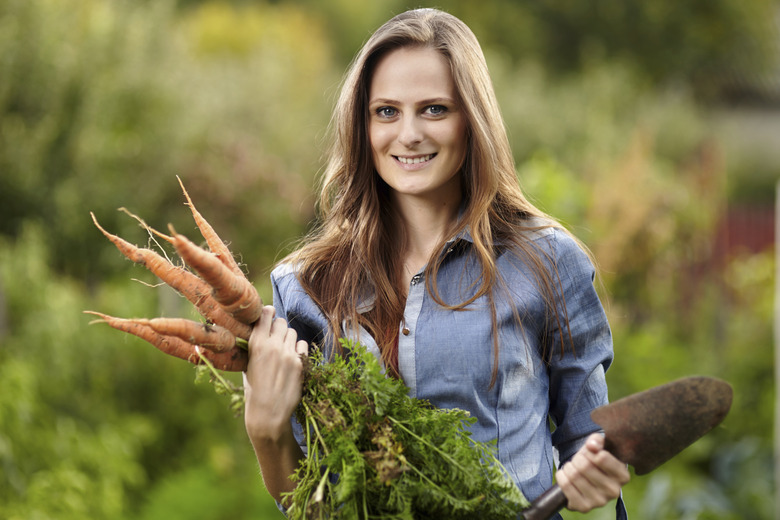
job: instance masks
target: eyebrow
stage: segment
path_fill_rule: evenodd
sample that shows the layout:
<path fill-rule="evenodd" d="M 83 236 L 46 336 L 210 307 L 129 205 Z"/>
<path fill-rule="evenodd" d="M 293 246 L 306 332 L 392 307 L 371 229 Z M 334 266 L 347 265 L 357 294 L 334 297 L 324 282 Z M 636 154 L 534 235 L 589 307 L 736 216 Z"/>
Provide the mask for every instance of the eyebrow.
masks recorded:
<path fill-rule="evenodd" d="M 415 104 L 421 106 L 443 103 L 455 103 L 455 99 L 448 97 L 434 97 L 436 98 L 425 99 Z M 400 101 L 387 98 L 377 98 L 375 99 L 369 100 L 369 105 L 382 104 L 394 105 L 398 105 L 402 104 Z"/>

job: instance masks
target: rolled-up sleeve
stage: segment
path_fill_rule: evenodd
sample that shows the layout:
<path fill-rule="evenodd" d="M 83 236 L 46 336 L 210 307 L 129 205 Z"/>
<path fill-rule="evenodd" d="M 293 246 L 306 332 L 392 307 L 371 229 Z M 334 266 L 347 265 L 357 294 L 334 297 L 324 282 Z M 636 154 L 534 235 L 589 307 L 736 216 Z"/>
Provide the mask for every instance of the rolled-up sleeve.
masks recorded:
<path fill-rule="evenodd" d="M 555 425 L 552 441 L 558 452 L 561 465 L 569 460 L 583 445 L 588 435 L 602 429 L 589 418 L 592 410 L 608 403 L 606 372 L 612 363 L 614 355 L 611 332 L 605 312 L 594 285 L 595 270 L 589 258 L 572 239 L 556 232 L 554 262 L 560 283 L 558 289 L 563 297 L 560 301 L 561 321 L 556 320 L 550 329 L 552 334 L 549 371 L 550 385 L 550 415 Z M 621 496 L 615 504 L 616 520 L 624 520 L 628 518 L 624 503 Z"/>
<path fill-rule="evenodd" d="M 608 397 L 605 374 L 613 359 L 612 337 L 607 318 L 593 283 L 595 274 L 594 268 L 588 257 L 572 239 L 557 232 L 553 260 L 560 285 L 557 289 L 561 295 L 559 307 L 560 319 L 554 321 L 550 329 L 551 333 L 549 374 L 550 380 L 550 416 L 554 422 L 553 443 L 558 450 L 561 461 L 566 461 L 578 450 L 587 435 L 600 429 L 589 417 L 592 410 L 607 403 Z"/>

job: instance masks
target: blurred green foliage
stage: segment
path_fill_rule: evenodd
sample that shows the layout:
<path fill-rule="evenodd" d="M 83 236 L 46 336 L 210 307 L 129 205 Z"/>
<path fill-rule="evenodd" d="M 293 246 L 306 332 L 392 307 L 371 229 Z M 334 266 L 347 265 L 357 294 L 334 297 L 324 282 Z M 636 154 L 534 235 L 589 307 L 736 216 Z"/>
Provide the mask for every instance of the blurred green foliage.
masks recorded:
<path fill-rule="evenodd" d="M 93 210 L 107 229 L 125 234 L 135 225 L 114 211 L 124 205 L 159 228 L 175 220 L 183 200 L 174 176 L 180 174 L 192 195 L 217 228 L 243 230 L 238 236 L 225 232 L 225 238 L 240 244 L 251 268 L 269 265 L 273 258 L 264 245 L 280 243 L 299 232 L 312 217 L 311 182 L 321 151 L 318 142 L 327 123 L 329 100 L 310 86 L 336 83 L 326 38 L 315 20 L 297 8 L 248 7 L 237 10 L 226 4 L 210 4 L 187 14 L 175 12 L 169 2 L 143 3 L 96 0 L 77 2 L 9 0 L 0 9 L 7 41 L 0 64 L 3 87 L 0 103 L 2 121 L 0 147 L 0 232 L 15 237 L 24 221 L 35 220 L 48 230 L 56 268 L 83 279 L 112 269 L 103 242 L 87 217 Z"/>
<path fill-rule="evenodd" d="M 231 518 L 254 514 L 257 518 L 277 509 L 262 493 L 251 448 L 246 441 L 241 422 L 229 414 L 223 400 L 206 385 L 194 385 L 195 373 L 191 368 L 159 354 L 147 344 L 132 337 L 118 337 L 107 326 L 89 326 L 81 310 L 97 307 L 115 315 L 140 316 L 155 312 L 164 297 L 160 290 L 126 280 L 104 281 L 92 295 L 79 282 L 58 276 L 49 265 L 52 252 L 39 225 L 26 225 L 17 241 L 0 241 L 0 285 L 7 321 L 0 335 L 0 464 L 3 484 L 0 488 L 0 509 L 8 520 L 110 518 Z M 197 503 L 198 498 L 219 514 L 190 515 L 181 505 Z M 157 505 L 162 496 L 177 505 Z M 162 516 L 165 507 L 181 511 Z"/>
<path fill-rule="evenodd" d="M 678 80 L 695 89 L 698 95 L 711 99 L 722 92 L 724 76 L 759 73 L 774 59 L 776 2 L 772 0 L 695 0 L 684 2 L 669 0 L 615 2 L 607 0 L 588 2 L 572 0 L 492 0 L 485 2 L 466 0 L 448 0 L 412 2 L 405 0 L 375 0 L 371 2 L 303 0 L 278 1 L 274 4 L 299 6 L 321 17 L 326 22 L 340 60 L 348 60 L 373 30 L 392 15 L 413 7 L 441 7 L 466 21 L 484 45 L 518 61 L 531 59 L 544 64 L 546 69 L 558 76 L 578 74 L 597 62 L 617 62 L 630 67 L 635 74 L 657 85 Z M 179 5 L 194 6 L 209 0 L 179 0 Z M 249 5 L 251 0 L 232 0 L 235 5 Z"/>
<path fill-rule="evenodd" d="M 94 309 L 120 316 L 191 315 L 194 311 L 141 268 L 124 260 L 90 222 L 90 210 L 108 230 L 142 245 L 151 240 L 136 222 L 115 210 L 123 205 L 163 231 L 169 222 L 194 239 L 197 235 L 175 178 L 179 175 L 201 211 L 240 256 L 249 275 L 269 302 L 268 271 L 314 220 L 313 200 L 330 109 L 346 64 L 373 28 L 409 6 L 404 0 L 256 1 L 3 0 L 0 7 L 0 517 L 14 519 L 282 518 L 264 490 L 241 420 L 230 415 L 226 401 L 206 385 L 194 385 L 195 370 L 103 325 L 92 325 L 81 310 Z M 774 259 L 770 252 L 712 262 L 714 230 L 732 194 L 764 193 L 780 167 L 764 164 L 760 178 L 748 179 L 754 165 L 726 159 L 708 111 L 728 74 L 757 74 L 772 59 L 771 0 L 595 3 L 503 0 L 444 0 L 436 4 L 465 19 L 483 42 L 518 164 L 518 176 L 529 196 L 579 235 L 595 253 L 615 338 L 616 362 L 608 377 L 613 399 L 694 372 L 725 378 L 735 387 L 735 404 L 724 425 L 651 475 L 635 480 L 624 489 L 631 518 L 771 518 L 774 507 L 772 449 L 774 382 L 771 321 Z M 606 510 L 589 514 L 587 518 L 609 518 Z"/>

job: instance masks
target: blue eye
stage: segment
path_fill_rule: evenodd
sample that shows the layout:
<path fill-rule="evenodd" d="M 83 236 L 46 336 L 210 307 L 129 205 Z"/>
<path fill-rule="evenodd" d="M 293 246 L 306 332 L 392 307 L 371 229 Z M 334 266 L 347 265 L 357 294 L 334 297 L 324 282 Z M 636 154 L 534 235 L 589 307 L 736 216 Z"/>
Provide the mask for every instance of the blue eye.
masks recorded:
<path fill-rule="evenodd" d="M 377 108 L 376 113 L 379 117 L 386 118 L 391 118 L 395 116 L 397 112 L 396 109 L 388 106 Z"/>
<path fill-rule="evenodd" d="M 436 116 L 444 114 L 447 110 L 448 109 L 444 106 L 440 105 L 432 105 L 427 108 L 428 113 L 432 115 Z"/>

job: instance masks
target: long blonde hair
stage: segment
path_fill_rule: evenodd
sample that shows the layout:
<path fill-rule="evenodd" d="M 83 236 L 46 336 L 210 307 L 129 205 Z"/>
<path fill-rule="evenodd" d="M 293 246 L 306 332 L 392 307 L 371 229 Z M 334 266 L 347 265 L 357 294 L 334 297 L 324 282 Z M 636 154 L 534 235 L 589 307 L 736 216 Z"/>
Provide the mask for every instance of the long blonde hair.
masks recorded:
<path fill-rule="evenodd" d="M 301 284 L 322 310 L 329 321 L 331 338 L 337 336 L 344 321 L 363 325 L 376 341 L 388 370 L 397 376 L 397 336 L 405 305 L 398 249 L 403 242 L 403 229 L 397 226 L 388 188 L 375 171 L 368 136 L 368 91 L 373 70 L 380 57 L 403 46 L 429 47 L 441 53 L 449 62 L 460 104 L 467 120 L 468 148 L 461 173 L 464 207 L 461 217 L 450 230 L 449 238 L 467 229 L 473 239 L 473 251 L 483 270 L 476 293 L 466 301 L 453 303 L 442 302 L 436 283 L 441 258 L 435 253 L 426 266 L 426 288 L 438 304 L 453 310 L 461 310 L 479 297 L 488 296 L 492 308 L 494 336 L 494 359 L 498 357 L 498 338 L 493 293 L 500 282 L 495 260 L 496 243 L 513 243 L 532 269 L 551 315 L 560 324 L 567 321 L 555 303 L 561 296 L 555 274 L 549 271 L 531 242 L 522 238 L 531 217 L 544 217 L 547 226 L 561 227 L 529 202 L 520 189 L 506 132 L 482 50 L 472 31 L 456 17 L 436 9 L 417 9 L 400 14 L 383 25 L 367 41 L 347 71 L 331 122 L 332 141 L 319 199 L 320 224 L 305 240 L 302 247 L 285 260 L 296 263 Z M 369 296 L 375 300 L 370 312 L 358 313 L 358 304 Z M 498 364 L 494 361 L 491 383 L 495 382 Z M 444 240 L 434 251 L 440 252 L 445 244 Z"/>

